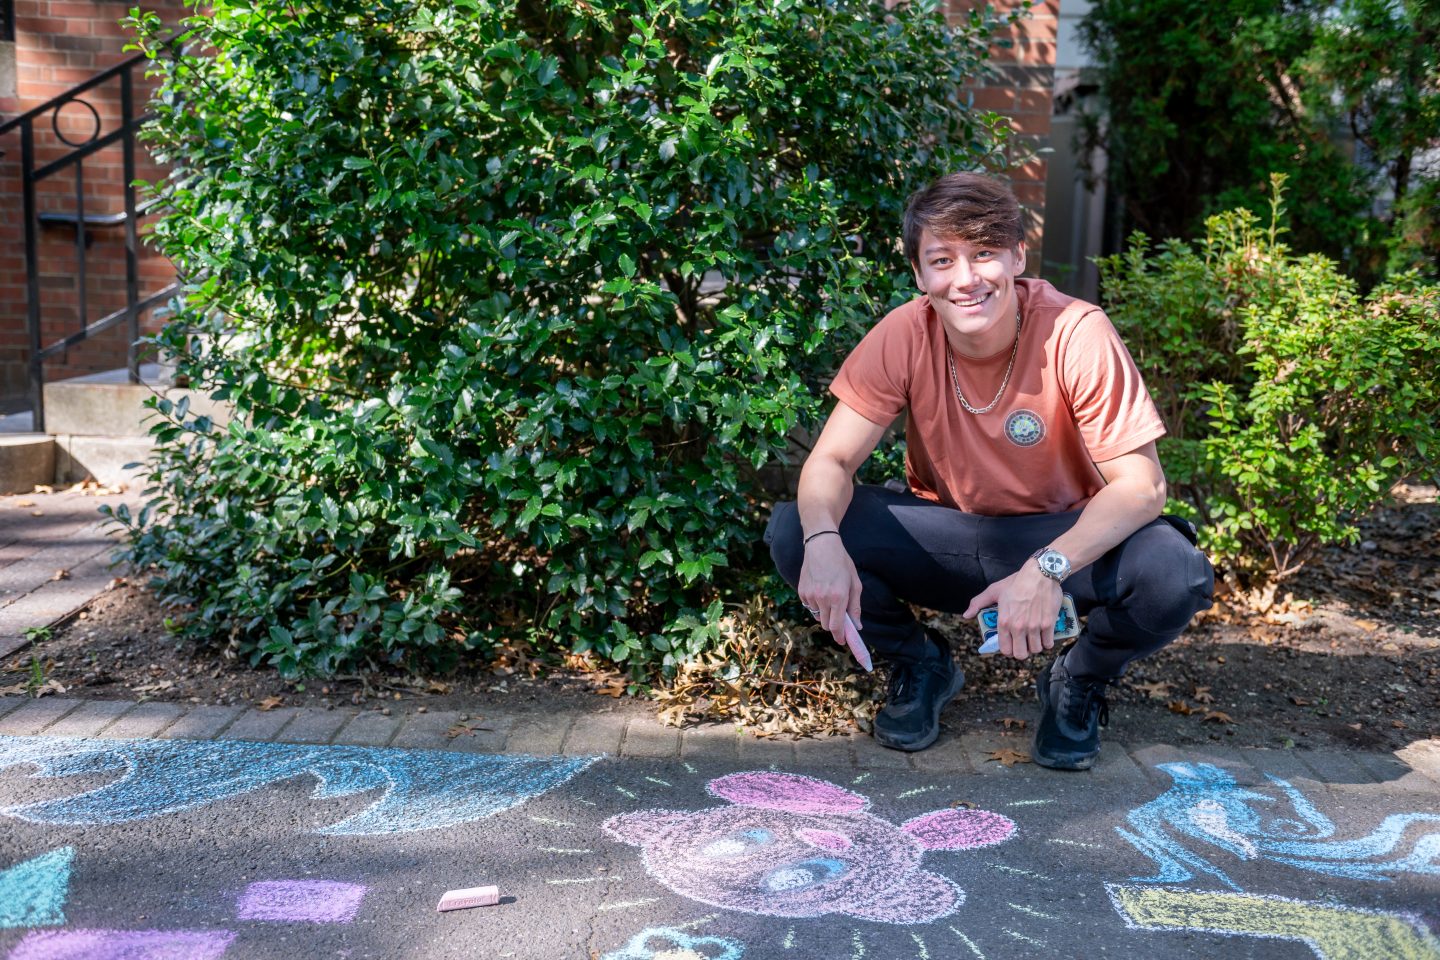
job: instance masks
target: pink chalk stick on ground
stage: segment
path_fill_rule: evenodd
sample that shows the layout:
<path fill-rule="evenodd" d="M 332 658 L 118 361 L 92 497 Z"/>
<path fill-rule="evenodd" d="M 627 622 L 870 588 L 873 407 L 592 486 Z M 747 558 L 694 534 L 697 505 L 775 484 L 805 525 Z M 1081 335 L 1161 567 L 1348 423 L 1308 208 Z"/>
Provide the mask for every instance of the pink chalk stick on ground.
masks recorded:
<path fill-rule="evenodd" d="M 482 906 L 491 906 L 499 904 L 499 892 L 497 886 L 485 886 L 447 891 L 441 898 L 436 911 L 444 912 Z"/>
<path fill-rule="evenodd" d="M 873 671 L 873 665 L 871 656 L 860 635 L 848 611 L 845 615 L 845 637 L 847 646 L 855 657 L 858 663 L 868 672 Z"/>

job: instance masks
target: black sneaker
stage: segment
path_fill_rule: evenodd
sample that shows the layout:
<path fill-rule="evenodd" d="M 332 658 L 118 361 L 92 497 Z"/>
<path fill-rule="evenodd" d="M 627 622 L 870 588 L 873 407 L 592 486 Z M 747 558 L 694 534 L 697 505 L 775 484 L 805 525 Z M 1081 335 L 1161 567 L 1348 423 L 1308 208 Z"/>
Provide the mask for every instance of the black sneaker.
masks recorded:
<path fill-rule="evenodd" d="M 1106 681 L 1086 680 L 1071 676 L 1066 670 L 1063 652 L 1041 672 L 1036 682 L 1042 713 L 1032 744 L 1032 758 L 1036 764 L 1052 769 L 1083 770 L 1091 767 L 1100 750 L 1100 727 L 1108 725 L 1108 702 L 1104 694 Z"/>
<path fill-rule="evenodd" d="M 927 629 L 927 654 L 917 662 L 895 663 L 891 669 L 887 702 L 875 718 L 873 730 L 875 738 L 882 745 L 897 750 L 918 751 L 930 746 L 939 736 L 939 717 L 944 707 L 963 687 L 964 675 L 951 658 L 948 643 L 937 633 Z"/>

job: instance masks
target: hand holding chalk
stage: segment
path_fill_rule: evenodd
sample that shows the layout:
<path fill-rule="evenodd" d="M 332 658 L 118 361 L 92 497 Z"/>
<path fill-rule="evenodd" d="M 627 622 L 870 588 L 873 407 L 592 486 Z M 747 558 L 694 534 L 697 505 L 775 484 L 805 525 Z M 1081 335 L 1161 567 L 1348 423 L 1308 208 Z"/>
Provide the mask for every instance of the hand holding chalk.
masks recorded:
<path fill-rule="evenodd" d="M 853 620 L 847 612 L 844 617 L 844 629 L 846 644 L 860 665 L 868 672 L 873 671 L 873 663 L 869 652 L 858 632 Z"/>

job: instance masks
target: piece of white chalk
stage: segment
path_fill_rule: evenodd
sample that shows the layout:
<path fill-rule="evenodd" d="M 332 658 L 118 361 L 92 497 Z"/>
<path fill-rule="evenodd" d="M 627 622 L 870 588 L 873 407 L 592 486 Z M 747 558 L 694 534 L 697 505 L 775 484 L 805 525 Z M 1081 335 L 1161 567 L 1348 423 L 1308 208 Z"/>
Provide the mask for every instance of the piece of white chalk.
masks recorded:
<path fill-rule="evenodd" d="M 844 629 L 846 644 L 860 665 L 868 672 L 873 671 L 873 663 L 868 649 L 863 642 L 851 617 L 847 612 L 844 616 Z"/>
<path fill-rule="evenodd" d="M 499 901 L 498 886 L 484 886 L 480 887 L 453 890 L 445 892 L 437 906 L 437 911 L 442 912 L 476 907 L 497 905 Z"/>

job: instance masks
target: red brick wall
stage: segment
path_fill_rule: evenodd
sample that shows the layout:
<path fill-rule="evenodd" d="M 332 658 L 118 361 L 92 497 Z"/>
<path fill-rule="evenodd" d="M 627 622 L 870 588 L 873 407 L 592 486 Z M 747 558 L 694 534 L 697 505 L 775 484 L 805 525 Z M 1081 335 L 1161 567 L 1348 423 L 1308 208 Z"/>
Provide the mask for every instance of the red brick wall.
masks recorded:
<path fill-rule="evenodd" d="M 118 22 L 131 3 L 100 0 L 15 0 L 14 90 L 0 90 L 0 122 L 16 117 L 133 55 L 122 50 L 129 38 Z M 0 285 L 0 413 L 27 400 L 29 341 L 27 333 L 20 130 L 15 129 L 0 137 Z M 79 271 L 74 229 L 68 226 L 46 225 L 41 231 L 40 274 L 43 342 L 49 344 L 80 329 L 83 321 L 79 313 Z M 125 260 L 123 228 L 93 228 L 86 254 L 86 321 L 93 322 L 125 305 Z M 47 381 L 125 366 L 127 338 L 123 324 L 46 362 Z M 83 163 L 85 213 L 111 214 L 124 211 L 122 150 L 118 143 L 88 156 Z M 81 104 L 69 103 L 56 116 L 49 110 L 34 120 L 36 165 L 63 157 L 70 149 L 56 136 L 54 128 L 74 143 L 86 143 L 96 129 L 95 117 Z M 74 212 L 76 185 L 73 165 L 37 184 L 37 210 Z M 81 96 L 98 113 L 100 136 L 118 128 L 121 115 L 120 83 L 117 77 Z M 157 290 L 174 277 L 169 264 L 141 247 L 139 295 Z M 133 74 L 136 110 L 143 110 L 153 82 L 143 79 L 143 63 Z M 181 3 L 166 0 L 146 4 L 174 24 L 185 11 Z M 163 175 L 140 148 L 135 175 L 152 181 Z M 145 332 L 155 329 L 153 318 L 146 317 Z"/>
<path fill-rule="evenodd" d="M 975 106 L 1005 115 L 1015 133 L 1014 143 L 1022 150 L 1042 148 L 1049 143 L 1060 0 L 1036 0 L 1026 17 L 1000 34 L 990 52 L 994 75 L 973 87 Z M 1044 218 L 1047 166 L 1042 154 L 1011 173 L 1014 192 L 1031 217 L 1028 241 L 1032 273 L 1038 273 Z M 971 0 L 947 0 L 951 22 L 958 22 L 980 4 Z M 1003 15 L 1022 6 L 1021 0 L 994 0 L 989 4 Z"/>

